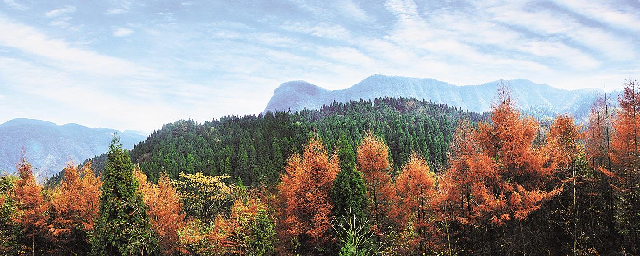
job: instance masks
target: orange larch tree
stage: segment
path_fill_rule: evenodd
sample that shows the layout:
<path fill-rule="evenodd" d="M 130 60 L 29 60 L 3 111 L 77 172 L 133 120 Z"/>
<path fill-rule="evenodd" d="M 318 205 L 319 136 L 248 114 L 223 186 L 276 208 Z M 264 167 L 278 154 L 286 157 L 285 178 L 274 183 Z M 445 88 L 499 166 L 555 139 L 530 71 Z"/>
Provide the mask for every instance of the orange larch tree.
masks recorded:
<path fill-rule="evenodd" d="M 514 218 L 520 220 L 524 219 L 533 211 L 539 208 L 545 198 L 558 192 L 554 189 L 549 191 L 544 189 L 546 183 L 551 177 L 555 170 L 553 166 L 545 165 L 545 156 L 532 145 L 538 131 L 538 124 L 531 118 L 521 118 L 519 112 L 514 108 L 509 92 L 504 92 L 505 88 L 501 88 L 499 101 L 497 105 L 493 107 L 492 123 L 480 123 L 478 129 L 478 138 L 484 155 L 488 156 L 495 164 L 496 168 L 490 171 L 497 180 L 488 196 L 496 198 L 500 206 L 488 215 L 490 221 L 497 224 Z M 487 170 L 476 170 L 481 173 Z"/>
<path fill-rule="evenodd" d="M 283 228 L 282 232 L 286 241 L 292 240 L 299 245 L 300 253 L 305 254 L 325 250 L 331 240 L 331 225 L 330 216 L 332 208 L 330 193 L 333 183 L 339 170 L 338 158 L 334 156 L 330 159 L 327 152 L 319 138 L 313 137 L 304 148 L 303 155 L 294 154 L 288 160 L 281 183 L 278 187 L 282 204 L 279 210 L 280 220 Z"/>
<path fill-rule="evenodd" d="M 356 153 L 357 169 L 363 174 L 365 182 L 367 186 L 367 192 L 370 202 L 370 214 L 373 222 L 371 226 L 373 230 L 379 237 L 388 232 L 390 227 L 394 225 L 389 217 L 391 213 L 392 206 L 395 201 L 395 189 L 393 183 L 391 174 L 392 168 L 390 161 L 389 148 L 380 137 L 368 132 L 357 149 Z"/>
<path fill-rule="evenodd" d="M 640 239 L 640 193 L 640 146 L 638 145 L 640 138 L 640 90 L 638 80 L 629 80 L 625 83 L 623 92 L 619 97 L 620 109 L 613 124 L 615 131 L 611 140 L 612 149 L 613 171 L 619 183 L 617 187 L 618 197 L 616 208 L 618 210 L 616 218 L 619 232 L 625 236 L 624 248 L 631 254 L 640 253 L 640 246 L 637 244 Z"/>
<path fill-rule="evenodd" d="M 93 173 L 89 162 L 80 169 L 70 163 L 64 170 L 64 178 L 60 185 L 56 186 L 52 191 L 49 211 L 50 219 L 49 228 L 56 244 L 58 253 L 87 254 L 90 248 L 89 235 L 93 230 L 94 221 L 98 214 L 101 182 Z"/>
<path fill-rule="evenodd" d="M 455 134 L 448 172 L 444 174 L 439 187 L 441 195 L 439 199 L 440 210 L 444 213 L 444 220 L 448 222 L 455 221 L 463 232 L 477 230 L 479 234 L 461 234 L 462 238 L 481 239 L 478 243 L 462 241 L 464 246 L 483 247 L 486 253 L 497 253 L 496 241 L 498 233 L 492 229 L 500 227 L 512 220 L 522 221 L 539 208 L 545 200 L 559 193 L 559 189 L 555 187 L 549 188 L 548 183 L 556 170 L 548 163 L 542 151 L 534 145 L 534 140 L 538 134 L 538 125 L 532 118 L 522 118 L 514 106 L 507 88 L 503 87 L 498 90 L 499 95 L 498 102 L 492 108 L 493 112 L 490 123 L 479 123 L 476 130 L 463 121 Z M 518 235 L 524 240 L 523 233 Z M 485 244 L 491 246 L 486 249 Z M 491 237 L 484 238 L 485 234 Z"/>
<path fill-rule="evenodd" d="M 138 179 L 140 192 L 143 194 L 143 199 L 148 209 L 148 214 L 152 228 L 158 236 L 158 241 L 163 254 L 170 255 L 187 252 L 180 244 L 180 239 L 178 232 L 185 226 L 185 215 L 182 210 L 182 205 L 177 191 L 166 174 L 162 173 L 156 185 L 147 180 L 147 176 L 136 166 L 134 170 L 134 176 Z"/>
<path fill-rule="evenodd" d="M 19 180 L 16 181 L 12 195 L 13 199 L 17 206 L 18 212 L 13 221 L 22 227 L 22 233 L 25 237 L 20 243 L 29 250 L 32 255 L 37 254 L 41 255 L 47 253 L 45 246 L 48 245 L 48 239 L 47 218 L 46 211 L 48 207 L 46 202 L 43 197 L 42 192 L 42 187 L 36 183 L 32 170 L 32 167 L 23 156 L 21 161 L 17 166 L 19 176 Z"/>
<path fill-rule="evenodd" d="M 427 253 L 436 249 L 439 240 L 436 236 L 436 231 L 434 223 L 434 210 L 432 204 L 436 196 L 435 181 L 435 174 L 431 172 L 427 163 L 420 155 L 413 153 L 408 161 L 403 168 L 401 173 L 398 177 L 395 185 L 398 198 L 398 204 L 394 211 L 394 215 L 399 217 L 399 221 L 404 225 L 404 232 L 416 234 L 406 237 L 410 247 L 406 253 L 412 252 Z"/>

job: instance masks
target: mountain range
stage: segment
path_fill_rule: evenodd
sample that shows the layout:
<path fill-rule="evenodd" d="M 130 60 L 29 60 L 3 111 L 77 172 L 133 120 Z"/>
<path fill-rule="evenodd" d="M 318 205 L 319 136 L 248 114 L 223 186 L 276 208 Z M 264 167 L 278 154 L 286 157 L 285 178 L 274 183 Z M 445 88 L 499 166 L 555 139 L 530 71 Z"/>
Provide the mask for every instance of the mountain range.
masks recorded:
<path fill-rule="evenodd" d="M 456 107 L 475 112 L 484 112 L 490 110 L 492 101 L 496 96 L 496 89 L 499 83 L 504 83 L 509 87 L 518 107 L 528 114 L 540 117 L 567 113 L 572 115 L 577 119 L 581 119 L 588 114 L 591 104 L 597 96 L 602 94 L 603 90 L 591 89 L 567 90 L 555 88 L 545 84 L 538 84 L 525 79 L 495 81 L 477 85 L 469 85 L 459 86 L 433 79 L 425 79 L 395 76 L 373 75 L 348 88 L 339 90 L 328 90 L 303 81 L 292 81 L 284 83 L 275 90 L 264 111 L 298 111 L 304 109 L 317 109 L 334 101 L 341 102 L 363 99 L 367 100 L 379 97 L 401 97 L 421 99 Z"/>
<path fill-rule="evenodd" d="M 57 125 L 51 122 L 31 119 L 20 118 L 8 121 L 0 125 L 0 174 L 11 173 L 15 172 L 15 166 L 20 160 L 23 151 L 29 163 L 35 167 L 35 174 L 40 182 L 64 168 L 68 161 L 72 161 L 77 164 L 91 157 L 107 152 L 114 133 L 118 133 L 124 148 L 130 149 L 137 143 L 145 139 L 146 135 L 139 132 L 131 131 L 120 132 L 114 129 L 100 128 L 90 128 L 76 124 Z"/>

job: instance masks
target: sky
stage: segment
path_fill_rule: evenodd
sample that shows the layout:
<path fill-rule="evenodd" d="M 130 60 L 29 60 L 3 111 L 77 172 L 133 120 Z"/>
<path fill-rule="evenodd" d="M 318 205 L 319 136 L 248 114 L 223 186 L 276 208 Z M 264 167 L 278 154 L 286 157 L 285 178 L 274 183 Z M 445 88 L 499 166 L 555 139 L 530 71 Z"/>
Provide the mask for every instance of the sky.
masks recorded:
<path fill-rule="evenodd" d="M 324 1 L 286 0 L 246 1 L 241 0 L 187 1 L 64 1 L 0 0 L 0 123 L 19 117 L 47 120 L 59 124 L 76 123 L 91 127 L 101 127 L 149 132 L 161 128 L 162 124 L 189 118 L 201 122 L 228 115 L 256 114 L 262 112 L 277 86 L 291 80 L 303 80 L 328 89 L 347 88 L 373 74 L 381 74 L 435 79 L 459 85 L 479 84 L 500 79 L 522 78 L 564 89 L 586 88 L 619 89 L 627 78 L 640 78 L 640 1 L 482 1 L 346 0 Z"/>

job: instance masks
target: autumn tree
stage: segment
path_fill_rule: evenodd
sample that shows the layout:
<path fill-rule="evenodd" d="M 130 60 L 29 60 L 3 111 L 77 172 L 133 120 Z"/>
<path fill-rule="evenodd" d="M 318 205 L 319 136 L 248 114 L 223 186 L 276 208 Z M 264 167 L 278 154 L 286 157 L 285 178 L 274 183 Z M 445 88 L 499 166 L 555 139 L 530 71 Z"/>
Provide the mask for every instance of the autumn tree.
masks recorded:
<path fill-rule="evenodd" d="M 58 253 L 83 254 L 88 254 L 90 247 L 89 235 L 93 233 L 94 221 L 98 215 L 98 211 L 100 203 L 100 188 L 102 183 L 98 178 L 94 176 L 90 161 L 80 169 L 72 164 L 70 164 L 63 170 L 64 178 L 62 182 L 54 188 L 51 194 L 50 208 L 49 212 L 50 218 L 49 228 L 54 238 Z"/>
<path fill-rule="evenodd" d="M 227 218 L 221 215 L 217 218 L 215 227 L 212 234 L 208 234 L 210 238 L 217 239 L 217 243 L 226 247 L 219 250 L 229 253 L 252 255 L 269 255 L 275 253 L 276 237 L 275 221 L 272 217 L 266 204 L 262 203 L 260 199 L 254 195 L 243 193 L 234 203 L 231 212 L 231 216 Z"/>
<path fill-rule="evenodd" d="M 194 174 L 179 173 L 179 178 L 175 183 L 175 188 L 177 189 L 180 199 L 183 204 L 183 209 L 188 217 L 196 218 L 207 223 L 212 223 L 219 214 L 228 215 L 235 201 L 238 188 L 233 184 L 229 184 L 228 179 L 231 177 L 227 175 L 215 176 L 207 176 L 199 172 Z"/>
<path fill-rule="evenodd" d="M 395 193 L 391 175 L 392 167 L 390 161 L 389 148 L 381 138 L 369 132 L 362 140 L 361 144 L 358 146 L 356 155 L 357 163 L 357 169 L 363 174 L 365 182 L 367 186 L 367 192 L 370 203 L 370 212 L 372 223 L 372 227 L 379 237 L 388 232 L 395 225 L 390 218 L 391 208 L 395 199 Z"/>
<path fill-rule="evenodd" d="M 15 203 L 18 211 L 13 220 L 16 224 L 20 225 L 22 234 L 25 237 L 19 242 L 33 255 L 37 253 L 42 254 L 46 253 L 45 247 L 48 243 L 47 215 L 46 211 L 48 206 L 43 197 L 42 192 L 42 187 L 36 183 L 32 170 L 32 167 L 23 156 L 21 161 L 17 166 L 19 178 L 15 183 L 14 189 L 12 195 L 12 199 Z"/>
<path fill-rule="evenodd" d="M 330 192 L 339 169 L 337 157 L 329 158 L 328 154 L 321 141 L 318 137 L 313 137 L 304 148 L 302 156 L 294 154 L 288 159 L 285 172 L 282 176 L 282 181 L 278 188 L 282 202 L 280 210 L 280 219 L 284 229 L 282 233 L 286 240 L 292 239 L 298 245 L 296 249 L 303 254 L 326 251 L 330 241 L 331 225 L 330 217 L 332 209 L 330 197 Z"/>
<path fill-rule="evenodd" d="M 640 252 L 640 246 L 637 245 L 640 239 L 640 148 L 638 144 L 640 139 L 640 90 L 638 80 L 630 80 L 625 83 L 623 92 L 619 97 L 620 110 L 617 114 L 616 119 L 613 124 L 615 131 L 612 138 L 612 159 L 614 163 L 614 172 L 620 184 L 617 189 L 618 195 L 617 205 L 618 211 L 616 218 L 618 221 L 618 229 L 625 237 L 625 249 L 634 254 Z"/>
<path fill-rule="evenodd" d="M 142 195 L 138 189 L 140 184 L 133 175 L 134 166 L 128 154 L 123 148 L 116 136 L 110 144 L 106 166 L 102 176 L 103 184 L 101 188 L 99 215 L 96 222 L 94 235 L 91 239 L 92 253 L 96 255 L 144 255 L 156 253 L 157 248 L 157 242 L 153 234 Z"/>
<path fill-rule="evenodd" d="M 180 245 L 180 241 L 178 231 L 183 228 L 185 221 L 185 215 L 182 211 L 182 205 L 177 191 L 166 174 L 162 173 L 158 181 L 158 184 L 154 184 L 148 181 L 146 175 L 136 166 L 134 169 L 134 175 L 140 184 L 140 190 L 143 195 L 144 202 L 148 209 L 148 214 L 152 230 L 158 237 L 158 242 L 162 254 L 167 255 L 174 255 L 180 253 L 186 252 Z"/>
<path fill-rule="evenodd" d="M 434 224 L 435 217 L 433 205 L 436 194 L 435 174 L 430 169 L 423 157 L 415 153 L 413 153 L 397 178 L 395 184 L 398 197 L 398 203 L 394 215 L 399 217 L 400 222 L 404 226 L 403 230 L 405 239 L 410 247 L 405 249 L 406 253 L 411 252 L 426 253 L 434 251 L 438 245 L 437 231 Z"/>
<path fill-rule="evenodd" d="M 614 117 L 613 119 L 614 111 L 608 100 L 606 92 L 603 97 L 598 97 L 594 102 L 590 112 L 587 126 L 584 132 L 584 139 L 586 155 L 590 168 L 594 169 L 593 183 L 594 189 L 599 196 L 593 205 L 598 207 L 596 207 L 598 213 L 595 218 L 598 225 L 594 230 L 603 242 L 595 244 L 601 247 L 604 254 L 617 250 L 615 243 L 620 240 L 615 225 L 615 192 L 617 184 L 617 177 L 613 170 L 611 137 L 614 132 L 613 125 Z"/>
<path fill-rule="evenodd" d="M 492 108 L 493 112 L 490 123 L 481 122 L 476 130 L 463 122 L 454 139 L 453 147 L 450 162 L 450 167 L 443 179 L 442 186 L 444 205 L 460 224 L 470 231 L 481 231 L 472 227 L 483 226 L 489 228 L 497 228 L 513 220 L 522 221 L 541 206 L 544 201 L 558 193 L 558 188 L 546 186 L 555 170 L 546 160 L 542 152 L 532 144 L 538 132 L 538 124 L 530 118 L 521 118 L 513 104 L 507 87 L 500 87 L 498 100 Z M 465 236 L 470 238 L 483 237 L 484 241 L 471 242 L 471 247 L 489 253 L 497 253 L 496 240 L 497 232 L 488 230 L 489 237 L 484 237 L 483 233 Z M 507 229 L 511 232 L 510 236 L 517 236 L 518 247 L 525 243 L 524 233 L 513 229 Z M 461 211 L 457 215 L 453 211 Z"/>

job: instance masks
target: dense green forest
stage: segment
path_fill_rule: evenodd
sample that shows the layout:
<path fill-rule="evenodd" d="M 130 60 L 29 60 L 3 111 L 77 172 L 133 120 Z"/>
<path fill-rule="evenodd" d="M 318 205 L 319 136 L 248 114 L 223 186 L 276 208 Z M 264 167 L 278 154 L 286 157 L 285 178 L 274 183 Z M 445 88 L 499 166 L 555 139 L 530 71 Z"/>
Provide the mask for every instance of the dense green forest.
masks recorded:
<path fill-rule="evenodd" d="M 487 113 L 481 114 L 463 111 L 457 108 L 409 98 L 378 98 L 374 100 L 363 100 L 344 103 L 335 102 L 318 110 L 305 110 L 293 113 L 281 112 L 245 116 L 241 117 L 229 116 L 201 124 L 191 120 L 182 120 L 166 124 L 159 130 L 154 132 L 144 141 L 136 145 L 130 153 L 134 163 L 138 163 L 151 180 L 157 180 L 161 172 L 165 172 L 172 178 L 177 178 L 180 172 L 189 173 L 201 172 L 207 175 L 230 175 L 233 180 L 241 179 L 245 185 L 272 184 L 277 182 L 288 158 L 294 152 L 301 153 L 302 147 L 313 134 L 318 134 L 327 148 L 334 150 L 340 136 L 346 137 L 351 145 L 357 145 L 367 130 L 380 135 L 390 147 L 394 169 L 398 171 L 412 153 L 416 152 L 425 157 L 432 168 L 440 171 L 446 163 L 447 153 L 455 129 L 460 118 L 464 118 L 475 123 L 488 117 Z M 102 155 L 92 160 L 95 170 L 102 170 L 106 157 Z M 52 180 L 61 180 L 60 174 Z"/>

